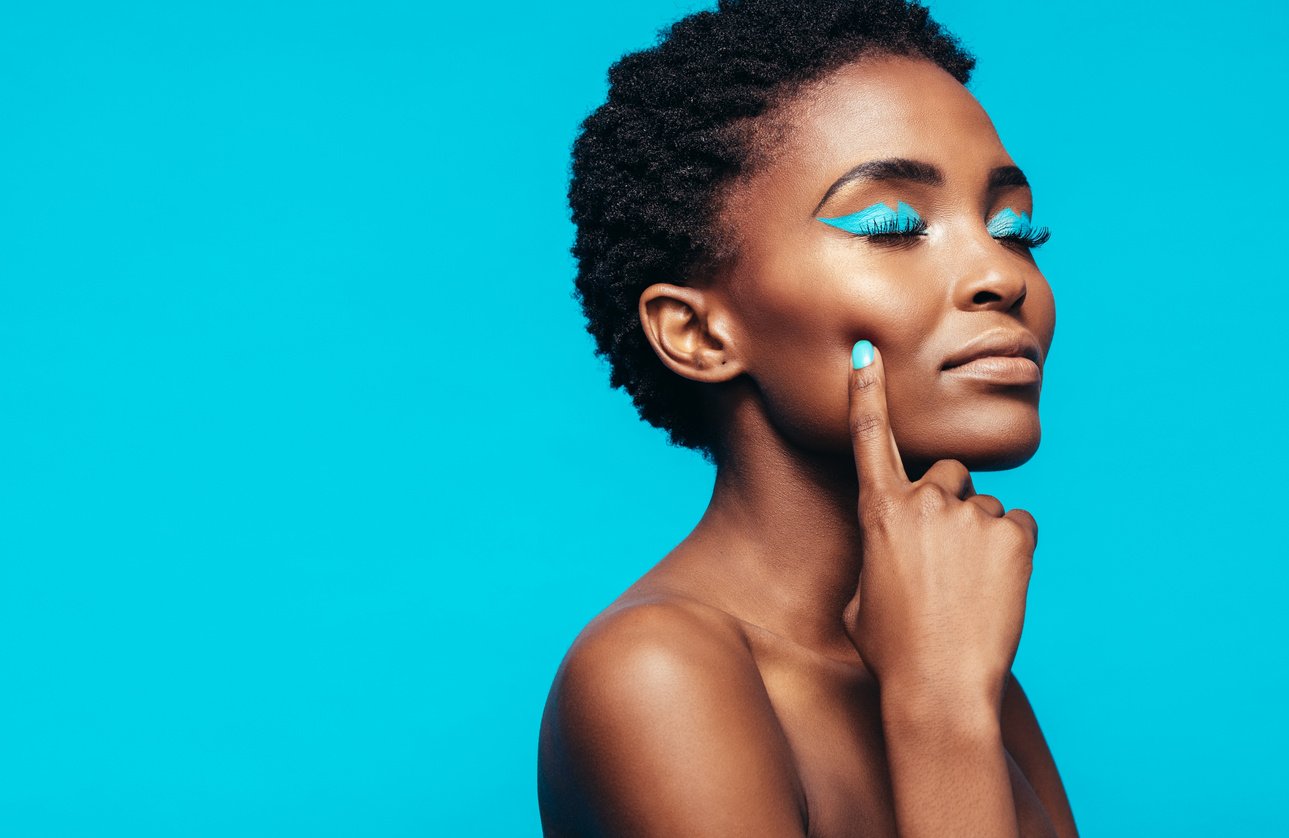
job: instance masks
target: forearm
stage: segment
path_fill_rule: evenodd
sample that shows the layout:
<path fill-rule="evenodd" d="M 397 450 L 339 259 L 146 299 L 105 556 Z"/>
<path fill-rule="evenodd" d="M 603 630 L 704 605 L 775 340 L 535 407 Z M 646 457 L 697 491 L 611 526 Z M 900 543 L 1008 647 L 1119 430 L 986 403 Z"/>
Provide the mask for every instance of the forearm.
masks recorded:
<path fill-rule="evenodd" d="M 928 694 L 925 690 L 882 689 L 881 706 L 899 835 L 903 838 L 947 838 L 951 836 L 972 836 L 976 838 L 1015 838 L 1019 832 L 998 711 L 987 699 L 972 700 Z"/>

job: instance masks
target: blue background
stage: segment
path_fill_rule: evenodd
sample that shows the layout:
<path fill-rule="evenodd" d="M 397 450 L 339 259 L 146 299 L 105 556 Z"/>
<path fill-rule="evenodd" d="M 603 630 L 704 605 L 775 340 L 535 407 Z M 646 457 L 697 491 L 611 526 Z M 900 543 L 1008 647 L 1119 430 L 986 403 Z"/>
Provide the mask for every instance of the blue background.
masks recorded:
<path fill-rule="evenodd" d="M 564 204 L 568 149 L 580 118 L 603 99 L 607 65 L 699 2 L 437 5 L 417 3 L 5 4 L 0 42 L 0 834 L 15 836 L 538 835 L 534 745 L 543 700 L 558 661 L 579 627 L 689 531 L 709 497 L 711 468 L 638 420 L 593 353 L 571 294 L 570 226 Z M 1055 231 L 1039 258 L 1058 295 L 1059 322 L 1043 399 L 1044 446 L 1021 470 L 978 477 L 977 488 L 1033 510 L 1044 530 L 1016 669 L 1036 705 L 1085 836 L 1285 834 L 1285 653 L 1283 501 L 1286 174 L 1283 141 L 1288 15 L 1277 2 L 1010 4 L 945 0 L 931 8 L 981 59 L 973 86 L 1036 188 L 1039 219 Z"/>

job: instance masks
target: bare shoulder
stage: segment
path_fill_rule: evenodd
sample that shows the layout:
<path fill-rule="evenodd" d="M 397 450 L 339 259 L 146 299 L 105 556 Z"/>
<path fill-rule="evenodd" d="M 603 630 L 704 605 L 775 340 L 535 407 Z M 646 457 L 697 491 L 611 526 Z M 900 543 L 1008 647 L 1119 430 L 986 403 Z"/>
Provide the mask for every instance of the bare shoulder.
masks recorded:
<path fill-rule="evenodd" d="M 737 835 L 768 829 L 771 835 L 802 834 L 804 800 L 790 751 L 745 638 L 733 618 L 686 598 L 656 596 L 619 602 L 594 619 L 576 639 L 556 674 L 543 717 L 539 748 L 539 794 L 544 828 L 548 835 Z"/>
<path fill-rule="evenodd" d="M 565 659 L 565 668 L 600 662 L 601 656 L 616 660 L 621 653 L 636 655 L 648 652 L 661 653 L 665 659 L 681 662 L 694 656 L 713 656 L 717 659 L 706 662 L 735 667 L 755 664 L 737 621 L 723 612 L 684 596 L 654 594 L 623 599 L 615 603 L 590 622 L 573 643 Z"/>
<path fill-rule="evenodd" d="M 718 611 L 680 597 L 651 597 L 616 603 L 589 623 L 570 647 L 556 675 L 547 706 L 547 717 L 565 728 L 583 729 L 620 724 L 628 717 L 642 739 L 650 732 L 639 728 L 641 722 L 652 717 L 664 720 L 682 708 L 689 710 L 709 701 L 749 703 L 764 690 L 754 659 L 737 625 Z"/>
<path fill-rule="evenodd" d="M 1078 834 L 1069 802 L 1053 756 L 1039 725 L 1036 713 L 1016 676 L 1012 673 L 1009 677 L 1003 701 L 1001 720 L 1005 745 L 1012 758 L 1028 780 L 1045 808 L 1060 838 L 1077 838 Z"/>

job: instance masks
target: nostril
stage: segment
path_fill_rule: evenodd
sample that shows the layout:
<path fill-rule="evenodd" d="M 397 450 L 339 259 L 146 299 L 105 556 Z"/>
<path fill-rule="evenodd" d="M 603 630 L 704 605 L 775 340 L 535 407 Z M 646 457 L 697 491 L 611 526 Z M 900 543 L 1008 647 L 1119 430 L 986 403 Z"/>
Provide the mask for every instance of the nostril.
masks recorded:
<path fill-rule="evenodd" d="M 1002 299 L 999 294 L 989 291 L 978 291 L 973 297 L 973 303 L 980 305 L 996 302 Z"/>

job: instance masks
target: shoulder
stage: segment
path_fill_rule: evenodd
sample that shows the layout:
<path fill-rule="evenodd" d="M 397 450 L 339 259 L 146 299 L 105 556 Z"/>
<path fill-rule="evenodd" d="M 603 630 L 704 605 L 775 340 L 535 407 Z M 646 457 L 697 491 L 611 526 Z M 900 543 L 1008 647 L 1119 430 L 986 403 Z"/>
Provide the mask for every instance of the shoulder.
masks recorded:
<path fill-rule="evenodd" d="M 551 834 L 736 834 L 739 818 L 760 818 L 746 823 L 783 825 L 785 836 L 803 806 L 791 754 L 750 650 L 737 622 L 723 613 L 682 597 L 654 597 L 614 605 L 592 621 L 573 643 L 556 676 L 543 717 L 539 751 L 539 791 L 544 822 Z"/>
<path fill-rule="evenodd" d="M 582 739 L 592 730 L 608 730 L 627 725 L 643 736 L 642 723 L 669 721 L 679 714 L 692 718 L 706 709 L 732 705 L 749 710 L 759 706 L 765 691 L 756 664 L 736 622 L 718 611 L 683 598 L 655 597 L 615 605 L 596 617 L 576 638 L 556 674 L 547 710 L 551 721 Z"/>
<path fill-rule="evenodd" d="M 613 605 L 594 619 L 579 635 L 567 654 L 556 679 L 556 686 L 578 689 L 592 686 L 614 688 L 626 679 L 635 689 L 664 683 L 678 675 L 686 675 L 699 688 L 714 680 L 724 682 L 731 676 L 759 677 L 752 654 L 736 621 L 720 611 L 685 598 L 656 596 Z"/>

